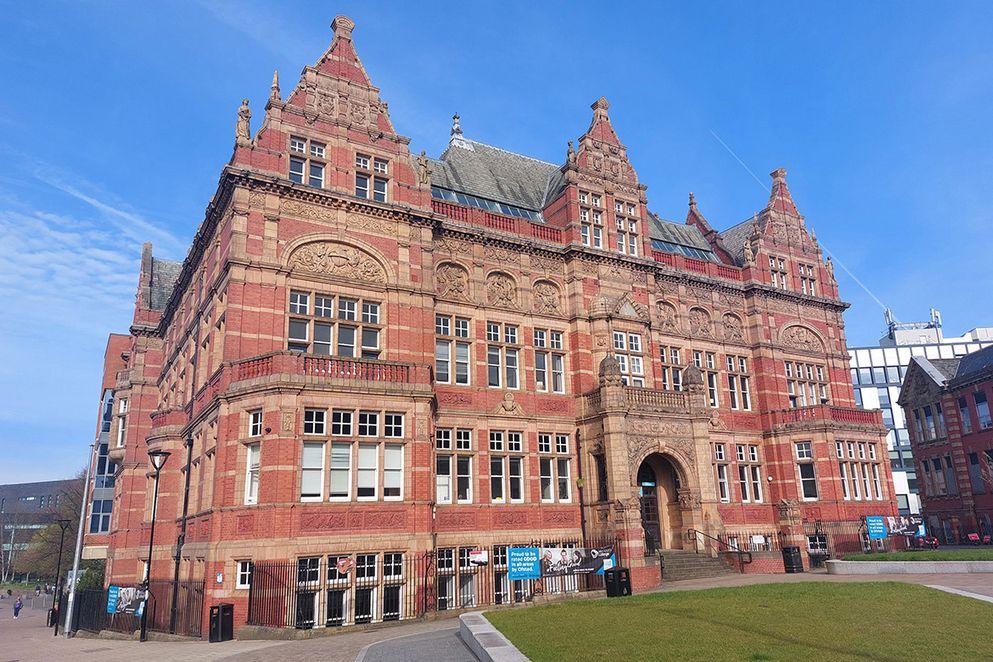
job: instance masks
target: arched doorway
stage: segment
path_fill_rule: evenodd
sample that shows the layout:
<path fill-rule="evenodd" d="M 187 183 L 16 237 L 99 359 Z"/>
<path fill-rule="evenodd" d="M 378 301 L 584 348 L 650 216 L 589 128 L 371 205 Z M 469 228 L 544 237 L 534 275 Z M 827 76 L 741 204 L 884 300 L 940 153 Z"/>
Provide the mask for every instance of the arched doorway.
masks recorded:
<path fill-rule="evenodd" d="M 647 554 L 652 554 L 659 549 L 682 549 L 682 518 L 678 496 L 681 485 L 679 473 L 672 461 L 660 454 L 656 453 L 647 457 L 639 467 L 637 475 L 638 494 L 640 502 L 642 526 L 645 534 L 645 548 Z"/>

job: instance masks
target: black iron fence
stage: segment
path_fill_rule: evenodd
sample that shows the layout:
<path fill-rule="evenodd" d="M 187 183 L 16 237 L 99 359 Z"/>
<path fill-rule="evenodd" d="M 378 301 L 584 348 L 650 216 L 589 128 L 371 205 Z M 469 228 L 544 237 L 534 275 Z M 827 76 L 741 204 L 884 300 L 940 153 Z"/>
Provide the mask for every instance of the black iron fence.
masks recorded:
<path fill-rule="evenodd" d="M 831 558 L 836 559 L 848 554 L 854 554 L 878 551 L 898 551 L 908 548 L 908 538 L 900 534 L 878 539 L 870 539 L 865 521 L 856 520 L 840 522 L 804 522 L 804 532 L 807 544 L 807 550 L 812 559 L 819 557 L 823 559 Z"/>
<path fill-rule="evenodd" d="M 249 625 L 303 629 L 352 625 L 419 618 L 430 612 L 471 609 L 482 607 L 531 601 L 537 596 L 563 594 L 604 589 L 603 574 L 576 574 L 532 580 L 510 580 L 508 569 L 509 549 L 516 547 L 598 547 L 613 546 L 616 562 L 620 564 L 618 543 L 614 538 L 589 539 L 582 545 L 577 541 L 535 541 L 486 547 L 471 546 L 441 547 L 435 551 L 411 553 L 330 554 L 300 558 L 295 561 L 260 561 L 253 564 L 247 621 Z"/>
<path fill-rule="evenodd" d="M 121 613 L 107 614 L 108 591 L 104 589 L 77 589 L 73 611 L 73 629 L 96 632 L 108 630 L 129 634 L 139 630 L 140 618 L 132 614 Z M 200 638 L 202 633 L 204 581 L 181 581 L 178 586 L 177 613 L 175 634 Z M 170 633 L 171 607 L 173 583 L 168 580 L 152 580 L 149 587 L 149 596 L 145 607 L 148 611 L 147 622 L 148 629 L 155 632 Z M 60 625 L 64 627 L 66 610 L 64 606 L 60 614 Z M 62 605 L 68 601 L 63 598 Z"/>

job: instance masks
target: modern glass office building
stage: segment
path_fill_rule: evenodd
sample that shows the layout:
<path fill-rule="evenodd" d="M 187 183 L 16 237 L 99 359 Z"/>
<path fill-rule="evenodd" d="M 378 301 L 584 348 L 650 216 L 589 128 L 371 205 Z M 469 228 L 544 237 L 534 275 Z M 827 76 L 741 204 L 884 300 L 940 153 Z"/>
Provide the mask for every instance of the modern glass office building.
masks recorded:
<path fill-rule="evenodd" d="M 924 356 L 930 359 L 949 359 L 961 356 L 993 344 L 993 327 L 976 327 L 959 337 L 944 337 L 940 313 L 932 308 L 930 321 L 903 323 L 895 321 L 890 311 L 886 311 L 887 332 L 876 346 L 849 348 L 851 359 L 851 373 L 857 403 L 867 409 L 881 409 L 884 423 L 890 428 L 888 442 L 895 489 L 901 514 L 920 513 L 920 508 L 915 465 L 911 453 L 909 434 L 902 410 L 897 405 L 901 384 L 912 356 Z"/>

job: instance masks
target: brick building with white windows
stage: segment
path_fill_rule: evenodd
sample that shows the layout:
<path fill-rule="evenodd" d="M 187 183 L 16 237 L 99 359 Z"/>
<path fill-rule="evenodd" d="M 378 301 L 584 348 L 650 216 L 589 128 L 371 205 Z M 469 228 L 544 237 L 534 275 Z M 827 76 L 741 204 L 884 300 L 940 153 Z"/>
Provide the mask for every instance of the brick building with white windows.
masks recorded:
<path fill-rule="evenodd" d="M 660 583 L 658 551 L 673 556 L 718 537 L 724 545 L 832 544 L 806 538 L 804 524 L 817 521 L 830 538 L 830 523 L 896 513 L 880 415 L 854 407 L 839 295 L 831 267 L 792 201 L 783 169 L 774 170 L 768 204 L 741 224 L 717 233 L 691 197 L 685 224 L 663 220 L 649 210 L 647 194 L 611 124 L 606 99 L 595 101 L 590 126 L 554 165 L 467 139 L 456 115 L 449 146 L 438 159 L 412 155 L 353 49 L 351 20 L 338 16 L 331 45 L 284 99 L 276 77 L 258 130 L 252 133 L 247 101 L 239 110 L 234 151 L 182 266 L 144 254 L 126 369 L 117 378 L 113 398 L 128 400 L 124 443 L 109 450 L 117 470 L 107 577 L 119 584 L 143 579 L 151 506 L 148 450 L 171 451 L 160 481 L 152 579 L 170 579 L 183 522 L 187 531 L 178 552 L 181 578 L 206 579 L 206 603 L 235 602 L 237 623 L 246 621 L 252 563 L 283 562 L 296 568 L 295 583 L 315 586 L 315 624 L 346 624 L 397 617 L 407 559 L 430 553 L 431 597 L 440 608 L 506 600 L 506 546 L 540 540 L 581 545 L 588 540 L 613 538 L 638 590 Z M 469 572 L 469 552 L 491 549 L 485 580 Z"/>

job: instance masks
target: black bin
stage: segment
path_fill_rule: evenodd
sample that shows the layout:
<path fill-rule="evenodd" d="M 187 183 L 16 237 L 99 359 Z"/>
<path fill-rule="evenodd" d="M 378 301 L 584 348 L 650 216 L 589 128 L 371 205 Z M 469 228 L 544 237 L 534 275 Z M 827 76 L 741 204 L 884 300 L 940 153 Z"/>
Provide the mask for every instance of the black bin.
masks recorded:
<path fill-rule="evenodd" d="M 58 611 L 54 607 L 48 610 L 46 626 L 49 627 L 54 627 L 58 620 Z"/>
<path fill-rule="evenodd" d="M 233 604 L 229 603 L 220 603 L 210 607 L 209 620 L 209 643 L 228 641 L 233 640 Z"/>
<path fill-rule="evenodd" d="M 800 573 L 804 572 L 803 563 L 800 548 L 797 546 L 783 546 L 782 553 L 784 564 L 785 573 Z"/>
<path fill-rule="evenodd" d="M 608 597 L 618 597 L 627 595 L 631 595 L 631 582 L 629 569 L 624 567 L 617 567 L 606 569 L 604 573 L 605 580 L 606 592 Z"/>

